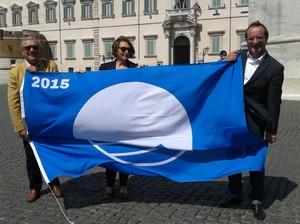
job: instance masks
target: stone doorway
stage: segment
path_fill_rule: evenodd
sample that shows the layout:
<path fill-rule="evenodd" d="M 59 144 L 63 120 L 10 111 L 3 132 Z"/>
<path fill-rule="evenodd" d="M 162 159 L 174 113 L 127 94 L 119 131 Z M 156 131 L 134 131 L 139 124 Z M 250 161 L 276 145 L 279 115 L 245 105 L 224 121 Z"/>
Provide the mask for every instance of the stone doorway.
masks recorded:
<path fill-rule="evenodd" d="M 173 59 L 174 59 L 173 63 L 174 65 L 183 64 L 190 64 L 190 42 L 188 38 L 184 36 L 178 36 L 174 41 L 174 52 Z"/>

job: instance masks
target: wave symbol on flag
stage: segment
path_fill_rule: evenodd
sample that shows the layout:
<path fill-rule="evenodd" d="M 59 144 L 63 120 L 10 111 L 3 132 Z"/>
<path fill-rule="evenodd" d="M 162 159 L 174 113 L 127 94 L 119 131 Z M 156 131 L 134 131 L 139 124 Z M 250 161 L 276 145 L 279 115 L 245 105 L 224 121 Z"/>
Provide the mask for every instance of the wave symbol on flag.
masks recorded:
<path fill-rule="evenodd" d="M 131 147 L 127 147 L 118 145 L 102 144 L 98 144 L 90 140 L 90 142 L 93 146 L 102 153 L 112 159 L 120 163 L 124 164 L 128 164 L 136 166 L 158 166 L 166 164 L 172 162 L 188 151 L 180 150 L 168 150 L 162 147 L 153 148 L 149 149 L 136 149 Z M 113 152 L 117 149 L 118 151 L 122 150 L 122 152 Z"/>

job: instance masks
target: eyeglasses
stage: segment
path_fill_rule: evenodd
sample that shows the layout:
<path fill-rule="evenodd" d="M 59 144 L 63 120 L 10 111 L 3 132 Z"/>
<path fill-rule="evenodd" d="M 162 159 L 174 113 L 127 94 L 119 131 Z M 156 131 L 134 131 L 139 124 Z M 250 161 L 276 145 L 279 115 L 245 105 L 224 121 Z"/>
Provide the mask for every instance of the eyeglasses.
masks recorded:
<path fill-rule="evenodd" d="M 39 48 L 39 46 L 37 45 L 31 45 L 27 46 L 23 46 L 22 48 L 27 51 L 30 51 L 32 47 L 33 50 L 38 50 Z"/>
<path fill-rule="evenodd" d="M 123 47 L 119 47 L 119 48 L 122 52 L 126 52 L 126 50 L 129 52 L 131 52 L 131 48 Z"/>

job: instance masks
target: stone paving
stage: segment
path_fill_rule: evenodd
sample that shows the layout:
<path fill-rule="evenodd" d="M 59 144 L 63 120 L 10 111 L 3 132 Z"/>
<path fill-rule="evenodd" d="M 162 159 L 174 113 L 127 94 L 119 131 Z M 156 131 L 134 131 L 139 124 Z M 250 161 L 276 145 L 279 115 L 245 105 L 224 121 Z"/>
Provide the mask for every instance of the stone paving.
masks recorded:
<path fill-rule="evenodd" d="M 85 175 L 77 179 L 61 178 L 62 188 L 65 194 L 64 199 L 59 199 L 69 218 L 76 224 L 105 224 L 123 223 L 132 224 L 138 223 L 143 224 L 160 224 L 164 223 L 187 224 L 201 223 L 212 224 L 248 224 L 253 223 L 284 224 L 300 224 L 300 167 L 300 151 L 299 147 L 300 135 L 300 101 L 283 101 L 278 142 L 271 146 L 266 164 L 266 191 L 265 206 L 267 217 L 265 221 L 259 221 L 254 218 L 248 204 L 247 194 L 248 188 L 248 176 L 244 176 L 244 201 L 241 205 L 228 209 L 222 209 L 218 207 L 219 201 L 228 193 L 226 178 L 208 182 L 192 183 L 177 183 L 161 178 L 131 176 L 129 182 L 130 199 L 124 201 L 117 199 L 108 202 L 102 199 L 105 183 L 104 172 L 102 168 L 95 168 Z M 68 223 L 62 214 L 57 203 L 44 184 L 41 198 L 35 202 L 30 204 L 26 202 L 25 195 L 27 188 L 27 180 L 24 154 L 20 139 L 13 133 L 7 109 L 6 96 L 7 85 L 0 85 L 0 147 L 0 172 L 1 176 L 0 189 L 0 224 L 63 224 Z"/>

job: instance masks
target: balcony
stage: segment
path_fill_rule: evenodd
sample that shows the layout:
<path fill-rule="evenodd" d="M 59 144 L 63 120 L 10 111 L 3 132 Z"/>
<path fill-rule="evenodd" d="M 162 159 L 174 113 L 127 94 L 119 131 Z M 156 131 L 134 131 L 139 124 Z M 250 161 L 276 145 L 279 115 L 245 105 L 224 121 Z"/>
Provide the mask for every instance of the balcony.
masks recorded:
<path fill-rule="evenodd" d="M 194 7 L 192 8 L 187 8 L 171 9 L 167 9 L 166 12 L 166 16 L 165 21 L 182 21 L 184 20 L 189 21 L 193 23 L 197 23 L 198 16 L 200 15 L 200 7 Z"/>

